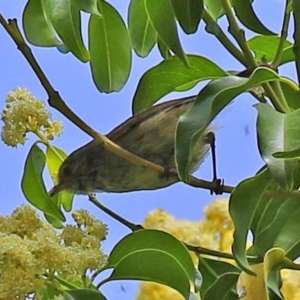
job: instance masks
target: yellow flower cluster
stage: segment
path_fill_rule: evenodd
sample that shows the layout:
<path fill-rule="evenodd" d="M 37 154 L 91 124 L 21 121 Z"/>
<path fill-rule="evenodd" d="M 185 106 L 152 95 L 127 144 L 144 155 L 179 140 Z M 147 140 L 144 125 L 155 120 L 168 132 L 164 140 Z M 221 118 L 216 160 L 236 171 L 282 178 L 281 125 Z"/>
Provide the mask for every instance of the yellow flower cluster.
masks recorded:
<path fill-rule="evenodd" d="M 218 199 L 213 202 L 204 210 L 205 214 L 205 218 L 198 221 L 178 220 L 163 210 L 156 210 L 149 214 L 144 222 L 145 228 L 149 228 L 163 230 L 171 234 L 177 238 L 187 243 L 221 251 L 225 251 L 230 252 L 233 239 L 233 224 L 228 212 L 228 199 Z M 137 296 L 137 300 L 184 300 L 183 296 L 176 291 L 163 285 L 149 282 L 143 282 Z M 193 259 L 196 265 L 197 263 L 197 259 L 195 255 L 191 253 Z"/>
<path fill-rule="evenodd" d="M 56 290 L 60 291 L 59 284 L 55 276 L 61 276 L 67 280 L 84 281 L 85 287 L 90 283 L 90 279 L 86 275 L 87 271 L 96 271 L 105 265 L 107 258 L 102 251 L 100 246 L 107 233 L 107 227 L 85 211 L 81 210 L 74 212 L 76 225 L 68 225 L 60 232 L 56 231 L 50 224 L 42 221 L 34 209 L 29 206 L 22 206 L 17 209 L 9 216 L 0 216 L 0 299 L 25 299 L 34 295 L 34 299 L 40 299 L 42 294 L 46 288 L 51 287 Z M 77 218 L 82 221 L 77 223 Z"/>
<path fill-rule="evenodd" d="M 48 141 L 61 134 L 63 129 L 63 124 L 59 121 L 52 121 L 50 112 L 47 111 L 45 103 L 37 99 L 25 88 L 18 88 L 8 94 L 6 98 L 6 107 L 3 109 L 1 118 L 4 123 L 1 134 L 2 140 L 9 146 L 15 147 L 19 144 L 24 144 L 26 140 L 26 135 L 29 131 L 35 133 L 42 141 Z"/>

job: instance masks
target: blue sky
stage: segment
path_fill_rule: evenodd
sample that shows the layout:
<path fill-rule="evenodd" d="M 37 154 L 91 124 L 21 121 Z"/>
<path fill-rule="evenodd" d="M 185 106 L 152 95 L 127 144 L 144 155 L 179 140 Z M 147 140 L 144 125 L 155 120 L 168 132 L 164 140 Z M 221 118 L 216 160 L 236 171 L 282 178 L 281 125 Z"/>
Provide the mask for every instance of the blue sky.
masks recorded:
<path fill-rule="evenodd" d="M 126 86 L 121 92 L 108 95 L 99 93 L 92 81 L 89 66 L 78 61 L 70 54 L 64 55 L 53 49 L 32 47 L 35 56 L 54 87 L 71 108 L 94 128 L 105 134 L 131 115 L 131 101 L 139 79 L 146 70 L 161 61 L 158 51 L 155 49 L 150 56 L 144 60 L 134 56 L 132 69 L 132 73 Z M 216 128 L 218 169 L 219 177 L 224 178 L 226 184 L 235 185 L 244 178 L 251 176 L 263 165 L 257 149 L 255 128 L 256 112 L 253 106 L 256 102 L 250 95 L 243 95 L 238 98 L 218 116 L 214 124 Z M 209 191 L 193 188 L 182 183 L 178 183 L 168 188 L 152 191 L 117 194 L 102 193 L 98 195 L 99 199 L 110 208 L 134 223 L 141 223 L 149 211 L 159 208 L 164 209 L 178 218 L 194 220 L 201 218 L 203 208 L 217 196 L 210 196 Z M 0 96 L 0 109 L 3 109 L 6 94 L 17 87 L 27 87 L 35 96 L 46 101 L 47 96 L 35 75 L 4 29 L 0 26 L 0 59 L 1 73 Z M 0 142 L 0 192 L 2 196 L 0 214 L 8 214 L 18 206 L 26 202 L 21 190 L 20 182 L 27 153 L 35 139 L 32 135 L 25 145 L 13 149 Z M 229 56 L 213 38 L 204 32 L 202 24 L 197 34 L 189 37 L 183 36 L 183 47 L 187 53 L 197 53 L 213 60 L 227 70 L 241 70 L 242 66 Z M 129 232 L 126 228 L 92 206 L 84 196 L 77 196 L 74 203 L 74 208 L 86 208 L 109 225 L 109 235 L 104 247 L 107 252 L 123 236 Z M 55 139 L 54 144 L 69 153 L 88 142 L 90 138 L 62 116 L 56 110 L 51 110 L 54 119 L 61 119 L 64 123 L 65 129 L 63 137 Z M 280 11 L 285 2 L 279 1 L 255 1 L 258 13 L 273 31 L 278 32 L 280 28 L 276 22 L 282 19 Z M 126 292 L 121 289 L 121 283 L 117 282 L 106 285 L 103 290 L 109 299 L 133 299 L 135 292 L 134 286 L 126 282 L 122 284 L 125 288 Z M 0 4 L 0 12 L 7 18 L 17 18 L 21 25 L 21 14 L 26 1 L 14 0 L 3 0 Z M 211 180 L 211 157 L 209 156 L 196 174 L 199 178 Z M 169 95 L 163 99 L 172 99 L 194 94 L 200 89 L 201 84 L 187 93 Z M 128 1 L 116 1 L 109 1 L 116 5 L 124 16 L 126 14 Z M 295 79 L 293 65 L 289 64 L 282 68 L 282 73 Z M 272 14 L 269 13 L 270 3 L 272 3 Z M 47 182 L 50 190 L 51 183 Z M 226 24 L 225 20 L 220 22 Z"/>

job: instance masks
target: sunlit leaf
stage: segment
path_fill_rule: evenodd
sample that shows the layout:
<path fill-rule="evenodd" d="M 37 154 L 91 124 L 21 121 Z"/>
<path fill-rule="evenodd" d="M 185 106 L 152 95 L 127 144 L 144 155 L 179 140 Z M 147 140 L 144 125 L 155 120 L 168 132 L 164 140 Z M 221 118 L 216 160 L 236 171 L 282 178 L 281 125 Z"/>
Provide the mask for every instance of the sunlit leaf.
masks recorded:
<path fill-rule="evenodd" d="M 300 108 L 299 93 L 299 86 L 292 80 L 290 78 L 284 77 L 285 80 L 281 82 L 281 88 L 287 103 L 289 107 L 293 110 Z"/>
<path fill-rule="evenodd" d="M 192 157 L 192 151 L 199 138 L 210 123 L 218 114 L 221 110 L 229 104 L 235 97 L 244 92 L 246 92 L 252 87 L 259 85 L 264 82 L 281 78 L 275 72 L 267 68 L 257 68 L 250 78 L 243 78 L 236 76 L 229 76 L 214 80 L 205 87 L 199 94 L 191 109 L 181 116 L 178 123 L 175 142 L 175 152 L 178 172 L 180 177 L 183 181 L 189 181 L 189 175 L 190 157 Z"/>
<path fill-rule="evenodd" d="M 80 11 L 78 7 L 74 4 L 72 0 L 54 0 L 52 1 L 42 0 L 42 6 L 45 13 L 49 19 L 54 28 L 56 32 L 63 42 L 72 53 L 79 59 L 84 62 L 89 61 L 89 54 L 83 43 L 81 32 L 81 22 Z"/>
<path fill-rule="evenodd" d="M 133 48 L 139 56 L 144 57 L 148 55 L 155 44 L 157 39 L 156 35 L 156 31 L 154 29 L 146 12 L 145 1 L 137 0 L 132 0 L 129 5 L 128 18 L 128 27 L 130 35 Z"/>
<path fill-rule="evenodd" d="M 256 60 L 260 62 L 272 62 L 275 57 L 280 41 L 281 38 L 278 36 L 256 36 L 252 38 L 247 42 L 247 43 L 251 50 L 254 52 Z M 285 41 L 284 43 L 282 56 L 280 61 L 280 65 L 281 65 L 294 60 L 294 54 L 292 48 L 292 43 L 288 41 Z"/>
<path fill-rule="evenodd" d="M 114 268 L 110 277 L 102 282 L 101 285 L 108 281 L 122 279 L 129 279 L 153 281 L 167 285 L 175 289 L 187 298 L 190 290 L 190 282 L 195 282 L 195 269 L 190 254 L 184 245 L 179 241 L 168 233 L 156 230 L 139 230 L 123 238 L 115 247 L 109 257 L 107 268 Z"/>
<path fill-rule="evenodd" d="M 179 90 L 184 91 L 183 87 L 189 89 L 201 81 L 211 79 L 222 77 L 227 75 L 227 73 L 214 63 L 208 59 L 204 57 L 193 55 L 187 55 L 190 63 L 190 68 L 187 68 L 176 56 L 163 62 L 147 71 L 141 78 L 135 93 L 133 101 L 133 111 L 136 113 L 148 107 L 149 107 L 162 97 L 172 91 Z"/>
<path fill-rule="evenodd" d="M 300 145 L 300 133 L 298 129 L 300 114 L 300 109 L 293 112 L 284 114 L 276 111 L 267 104 L 258 104 L 256 107 L 258 111 L 258 118 L 257 122 L 258 134 L 258 145 L 262 157 L 268 165 L 272 175 L 283 188 L 290 190 L 298 188 L 300 181 L 300 174 L 297 159 L 291 159 L 287 160 L 283 159 L 278 159 L 273 156 L 273 153 L 281 151 L 282 152 L 291 150 Z"/>
<path fill-rule="evenodd" d="M 250 0 L 232 0 L 232 4 L 234 8 L 236 15 L 243 25 L 244 25 L 249 29 L 257 33 L 264 35 L 275 35 L 275 33 L 274 33 L 264 26 L 263 24 L 257 16 L 254 11 L 252 5 L 252 1 Z"/>
<path fill-rule="evenodd" d="M 239 277 L 239 279 L 237 282 L 237 289 L 239 297 L 240 298 L 242 298 L 246 300 L 256 299 L 265 300 L 269 300 L 268 292 L 267 288 L 266 283 L 264 280 L 264 265 L 265 264 L 261 263 L 260 264 L 252 265 L 251 267 L 251 271 L 256 275 L 250 275 L 247 273 L 243 271 Z"/>
<path fill-rule="evenodd" d="M 205 7 L 207 11 L 211 16 L 214 20 L 218 20 L 220 17 L 224 15 L 223 5 L 222 4 L 222 0 L 204 0 Z"/>
<path fill-rule="evenodd" d="M 202 16 L 203 10 L 203 0 L 188 0 L 184 1 L 180 0 L 171 0 L 175 14 L 176 17 L 181 26 L 181 27 L 185 32 L 189 34 L 194 33 L 196 32 Z"/>
<path fill-rule="evenodd" d="M 107 93 L 121 90 L 128 78 L 131 66 L 131 45 L 129 35 L 126 27 L 121 17 L 115 8 L 105 1 L 101 2 L 101 9 L 102 17 L 97 16 L 95 15 L 91 16 L 89 23 L 89 46 L 91 59 L 90 64 L 94 82 L 99 90 Z"/>
<path fill-rule="evenodd" d="M 67 158 L 67 154 L 61 149 L 53 146 L 49 146 L 46 150 L 46 160 L 47 164 L 52 180 L 55 186 L 58 183 L 57 178 L 59 170 L 60 167 L 63 161 Z M 68 212 L 72 210 L 72 206 L 74 195 L 74 194 L 66 191 L 62 191 L 54 196 L 52 200 L 56 202 L 58 206 L 63 205 L 64 209 Z"/>
<path fill-rule="evenodd" d="M 250 300 L 253 299 L 270 300 L 268 288 L 270 288 L 269 284 L 271 284 L 272 291 L 274 292 L 279 299 L 283 299 L 281 296 L 279 283 L 277 280 L 277 285 L 275 281 L 270 282 L 269 278 L 273 275 L 275 275 L 271 273 L 277 272 L 276 266 L 281 264 L 285 259 L 283 250 L 279 248 L 272 248 L 265 254 L 264 258 L 263 263 L 255 264 L 251 266 L 251 271 L 256 274 L 254 276 L 249 274 L 245 272 L 242 272 L 239 278 L 237 286 L 238 293 L 241 298 Z"/>
<path fill-rule="evenodd" d="M 24 32 L 27 40 L 32 44 L 38 46 L 49 47 L 61 45 L 63 43 L 59 39 L 51 23 L 47 17 L 43 10 L 42 4 L 42 0 L 29 0 L 26 4 L 23 13 L 22 19 Z"/>
<path fill-rule="evenodd" d="M 174 13 L 170 0 L 162 0 L 158 1 L 148 0 L 142 0 L 146 2 L 145 3 L 147 13 L 152 25 L 155 29 L 159 38 L 185 63 L 183 64 L 189 65 L 188 60 L 182 48 L 179 38 L 176 25 Z"/>
<path fill-rule="evenodd" d="M 23 193 L 28 201 L 33 205 L 45 213 L 53 217 L 62 221 L 66 221 L 62 213 L 59 209 L 54 203 L 51 199 L 46 190 L 43 180 L 42 175 L 45 165 L 46 160 L 45 155 L 41 149 L 34 143 L 26 159 L 24 171 L 21 184 Z"/>

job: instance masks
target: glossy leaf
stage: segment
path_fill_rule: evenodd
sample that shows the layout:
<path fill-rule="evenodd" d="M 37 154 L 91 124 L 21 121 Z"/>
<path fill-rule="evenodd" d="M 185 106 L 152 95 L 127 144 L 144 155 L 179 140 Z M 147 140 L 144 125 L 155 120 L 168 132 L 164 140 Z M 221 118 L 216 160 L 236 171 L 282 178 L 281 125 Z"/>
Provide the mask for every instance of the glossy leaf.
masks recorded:
<path fill-rule="evenodd" d="M 268 191 L 260 200 L 257 206 L 257 208 L 252 220 L 251 229 L 253 233 L 254 239 L 254 246 L 256 251 L 260 257 L 263 257 L 268 250 L 275 245 L 276 239 L 281 235 L 281 231 L 284 226 L 289 219 L 290 215 L 294 213 L 299 207 L 299 202 L 294 199 L 295 198 L 290 197 L 285 193 L 281 191 L 279 185 L 273 178 L 268 187 Z"/>
<path fill-rule="evenodd" d="M 213 81 L 206 86 L 199 94 L 192 108 L 180 117 L 177 128 L 175 143 L 175 151 L 178 174 L 183 181 L 189 181 L 189 175 L 190 158 L 192 155 L 192 150 L 201 135 L 213 119 L 217 116 L 219 112 L 231 102 L 235 97 L 253 87 L 259 85 L 264 82 L 279 79 L 279 76 L 272 70 L 265 68 L 258 68 L 251 76 L 250 78 L 243 78 L 235 76 L 228 76 Z"/>
<path fill-rule="evenodd" d="M 280 37 L 278 36 L 256 36 L 252 38 L 247 42 L 247 43 L 250 49 L 254 52 L 256 60 L 260 62 L 272 62 L 275 57 L 280 41 Z M 293 46 L 291 42 L 285 40 L 284 44 L 282 56 L 280 61 L 280 65 L 290 62 L 294 60 L 294 55 L 292 47 Z"/>
<path fill-rule="evenodd" d="M 138 55 L 142 57 L 146 57 L 150 52 L 154 46 L 157 39 L 156 32 L 153 27 L 147 14 L 145 5 L 145 1 L 137 0 L 131 0 L 129 7 L 128 16 L 128 27 L 133 49 L 135 50 Z"/>
<path fill-rule="evenodd" d="M 234 232 L 234 242 L 232 248 L 233 253 L 238 264 L 241 268 L 247 272 L 250 272 L 250 266 L 247 260 L 246 253 L 246 248 L 248 232 L 252 225 L 253 219 L 257 211 L 257 208 L 264 193 L 266 191 L 272 180 L 270 173 L 268 169 L 265 169 L 255 176 L 244 180 L 235 188 L 230 198 L 229 209 L 230 214 L 236 229 Z"/>
<path fill-rule="evenodd" d="M 214 259 L 211 259 L 200 256 L 199 259 L 199 269 L 203 277 L 203 282 L 201 287 L 200 290 L 201 297 L 203 297 L 206 292 L 215 282 L 222 274 L 229 273 L 234 273 L 239 274 L 240 270 L 235 266 L 227 262 Z M 236 299 L 237 295 L 236 294 L 235 289 L 227 290 L 225 291 L 229 291 L 228 295 L 229 299 L 233 297 Z"/>
<path fill-rule="evenodd" d="M 26 38 L 31 44 L 39 46 L 48 47 L 57 46 L 62 44 L 57 35 L 49 19 L 44 12 L 42 4 L 42 0 L 29 0 L 26 4 L 23 13 L 22 19 L 23 27 Z"/>
<path fill-rule="evenodd" d="M 256 274 L 255 276 L 242 272 L 240 276 L 238 281 L 237 288 L 239 295 L 244 295 L 244 299 L 256 299 L 269 300 L 269 294 L 268 290 L 270 283 L 273 291 L 277 296 L 277 298 L 282 299 L 280 292 L 279 281 L 276 286 L 274 282 L 270 282 L 269 278 L 271 277 L 272 273 L 277 272 L 276 266 L 281 264 L 285 259 L 283 250 L 279 248 L 272 248 L 265 254 L 264 258 L 263 263 L 256 264 L 251 266 L 252 272 Z"/>
<path fill-rule="evenodd" d="M 233 272 L 234 273 L 230 272 L 229 273 L 225 273 L 219 276 L 215 282 L 208 288 L 204 295 L 202 299 L 205 300 L 233 300 L 237 299 L 237 295 L 233 293 L 232 294 L 232 289 L 234 289 L 237 283 L 238 277 L 239 277 L 239 273 Z"/>
<path fill-rule="evenodd" d="M 74 4 L 78 6 L 80 10 L 100 16 L 101 16 L 101 12 L 99 10 L 98 5 L 97 7 L 98 0 L 75 0 L 74 3 Z"/>
<path fill-rule="evenodd" d="M 260 264 L 252 265 L 251 267 L 251 271 L 256 275 L 250 275 L 246 272 L 242 272 L 237 282 L 237 289 L 239 297 L 239 298 L 250 299 L 270 300 L 268 294 L 267 286 L 265 281 L 264 280 L 264 265 L 265 264 L 261 263 Z"/>
<path fill-rule="evenodd" d="M 212 18 L 216 21 L 222 16 L 224 15 L 223 5 L 222 4 L 222 0 L 204 0 L 205 8 Z"/>
<path fill-rule="evenodd" d="M 58 184 L 57 179 L 59 169 L 63 161 L 67 158 L 67 155 L 62 149 L 52 146 L 51 147 L 47 147 L 46 152 L 46 160 L 50 175 L 54 184 Z M 72 206 L 74 195 L 75 194 L 68 192 L 64 191 L 55 195 L 53 198 L 57 198 L 58 199 L 53 199 L 59 206 L 62 204 L 64 208 L 68 212 L 72 210 Z"/>
<path fill-rule="evenodd" d="M 81 32 L 81 24 L 80 11 L 78 7 L 76 6 L 72 0 L 51 0 L 53 1 L 42 0 L 42 6 L 45 13 L 46 14 L 58 35 L 69 50 L 79 59 L 83 62 L 89 61 L 89 54 L 83 43 Z"/>
<path fill-rule="evenodd" d="M 203 12 L 203 1 L 201 0 L 188 0 L 184 1 L 180 0 L 171 0 L 175 15 L 182 29 L 188 34 L 194 33 L 197 31 Z"/>
<path fill-rule="evenodd" d="M 105 300 L 108 299 L 104 297 L 99 291 L 88 289 L 76 289 L 74 290 L 69 290 L 64 293 L 64 300 Z"/>
<path fill-rule="evenodd" d="M 182 48 L 179 38 L 176 25 L 173 7 L 172 6 L 170 0 L 162 0 L 158 1 L 148 0 L 142 0 L 146 2 L 145 3 L 147 13 L 153 27 L 156 31 L 158 36 L 167 46 L 170 49 L 183 61 L 185 65 L 189 65 L 188 60 Z"/>
<path fill-rule="evenodd" d="M 168 233 L 156 230 L 141 230 L 133 233 L 122 239 L 115 247 L 109 257 L 107 268 L 114 268 L 110 277 L 102 282 L 102 284 L 108 281 L 120 279 L 132 279 L 153 281 L 167 285 L 179 291 L 186 298 L 188 298 L 190 287 L 190 281 L 195 282 L 195 271 L 192 260 L 188 251 L 182 243 Z"/>
<path fill-rule="evenodd" d="M 236 15 L 242 24 L 254 32 L 264 35 L 275 35 L 275 33 L 274 33 L 264 26 L 263 24 L 257 16 L 254 11 L 252 5 L 251 0 L 232 0 L 232 4 L 234 8 Z"/>
<path fill-rule="evenodd" d="M 284 77 L 285 80 L 281 82 L 281 88 L 287 103 L 291 110 L 295 110 L 299 108 L 300 108 L 299 92 L 299 88 L 297 84 L 292 80 L 289 78 Z"/>
<path fill-rule="evenodd" d="M 274 245 L 275 247 L 279 247 L 285 250 L 286 254 L 286 256 L 293 260 L 299 257 L 300 247 L 300 234 L 298 224 L 299 224 L 300 214 L 300 205 L 298 205 L 298 207 L 294 209 L 294 211 L 289 210 L 291 211 L 285 220 L 285 221 L 282 225 L 275 241 L 274 240 Z M 299 202 L 300 200 L 300 196 L 298 200 Z M 296 202 L 295 200 L 292 201 Z"/>
<path fill-rule="evenodd" d="M 43 180 L 42 175 L 45 165 L 46 160 L 45 155 L 41 149 L 34 143 L 26 159 L 24 171 L 21 184 L 23 193 L 28 201 L 34 206 L 41 210 L 45 213 L 53 217 L 62 221 L 66 221 L 62 213 L 56 205 L 52 201 L 46 190 Z"/>
<path fill-rule="evenodd" d="M 176 57 L 175 57 L 163 62 L 147 71 L 141 78 L 135 93 L 133 101 L 133 111 L 136 113 L 148 107 L 149 107 L 162 97 L 167 94 L 176 90 L 184 91 L 194 86 L 201 81 L 211 79 L 222 77 L 227 75 L 227 73 L 214 63 L 208 59 L 204 57 L 193 55 L 187 55 L 190 63 L 190 68 L 188 68 Z"/>
<path fill-rule="evenodd" d="M 258 111 L 257 130 L 258 128 L 258 144 L 261 156 L 267 164 L 273 177 L 276 179 L 280 186 L 286 189 L 291 190 L 298 188 L 300 181 L 300 174 L 297 159 L 291 159 L 287 160 L 283 159 L 278 159 L 273 156 L 273 153 L 281 151 L 282 152 L 291 150 L 300 145 L 300 134 L 298 128 L 300 113 L 300 109 L 290 113 L 285 114 L 277 112 L 267 104 L 258 104 L 256 107 Z"/>
<path fill-rule="evenodd" d="M 114 7 L 105 1 L 101 2 L 101 9 L 102 17 L 92 15 L 89 22 L 89 46 L 91 59 L 90 60 L 91 69 L 94 82 L 99 90 L 107 93 L 121 90 L 129 76 L 131 65 L 131 45 L 129 35 L 126 27 L 121 17 Z"/>

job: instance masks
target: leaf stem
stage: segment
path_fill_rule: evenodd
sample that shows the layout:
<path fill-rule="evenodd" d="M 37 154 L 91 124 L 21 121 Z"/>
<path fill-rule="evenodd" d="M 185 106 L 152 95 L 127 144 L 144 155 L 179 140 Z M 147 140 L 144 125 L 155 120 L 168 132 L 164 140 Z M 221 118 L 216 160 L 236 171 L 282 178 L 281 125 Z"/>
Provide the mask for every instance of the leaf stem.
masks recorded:
<path fill-rule="evenodd" d="M 241 51 L 234 45 L 226 35 L 218 24 L 210 15 L 206 10 L 204 10 L 203 17 L 203 19 L 206 24 L 206 31 L 214 35 L 218 40 L 225 48 L 225 49 L 241 63 L 245 66 L 247 66 L 246 62 L 245 57 Z"/>
<path fill-rule="evenodd" d="M 94 205 L 107 214 L 122 224 L 127 227 L 132 231 L 134 231 L 146 229 L 141 225 L 132 223 L 127 220 L 121 216 L 111 210 L 102 204 L 97 198 L 95 194 L 89 194 L 88 197 L 89 197 L 89 201 L 93 203 Z M 229 259 L 235 259 L 233 255 L 229 253 L 224 252 L 215 250 L 213 250 L 203 247 L 195 245 L 191 245 L 183 242 L 188 249 L 198 254 L 208 255 L 216 257 L 224 258 Z M 256 262 L 260 259 L 258 257 L 250 256 L 247 258 L 252 262 Z"/>
<path fill-rule="evenodd" d="M 239 28 L 237 21 L 232 11 L 230 0 L 222 0 L 223 8 L 225 12 L 229 25 L 228 31 L 229 31 L 240 47 L 245 57 L 246 61 L 246 66 L 249 68 L 254 68 L 258 66 L 254 58 L 250 48 L 248 46 L 245 38 L 245 34 L 243 29 Z"/>
<path fill-rule="evenodd" d="M 294 26 L 295 30 L 293 35 L 294 41 L 293 51 L 295 56 L 296 69 L 297 73 L 298 80 L 298 84 L 300 84 L 300 0 L 293 0 L 292 3 L 293 16 L 294 22 Z"/>
<path fill-rule="evenodd" d="M 282 55 L 284 48 L 285 43 L 287 38 L 289 22 L 290 21 L 291 11 L 290 7 L 291 3 L 291 0 L 287 0 L 286 3 L 283 21 L 281 30 L 280 39 L 276 53 L 273 61 L 271 64 L 272 69 L 277 69 L 281 61 Z"/>

